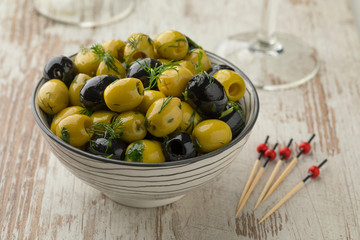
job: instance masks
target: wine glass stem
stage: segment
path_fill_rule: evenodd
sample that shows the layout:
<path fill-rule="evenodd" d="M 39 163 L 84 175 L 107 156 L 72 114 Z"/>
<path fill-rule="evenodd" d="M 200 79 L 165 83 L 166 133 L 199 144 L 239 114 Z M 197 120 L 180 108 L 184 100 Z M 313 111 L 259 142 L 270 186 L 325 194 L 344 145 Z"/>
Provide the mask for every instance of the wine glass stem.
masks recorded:
<path fill-rule="evenodd" d="M 261 23 L 260 28 L 258 34 L 258 40 L 262 42 L 270 44 L 276 41 L 275 36 L 276 22 L 276 18 L 278 7 L 279 0 L 263 0 L 263 5 L 261 17 Z"/>
<path fill-rule="evenodd" d="M 260 28 L 258 32 L 257 37 L 253 44 L 251 44 L 250 49 L 253 51 L 257 51 L 266 52 L 270 54 L 277 54 L 282 51 L 282 47 L 280 43 L 276 39 L 275 33 L 276 29 L 276 17 L 278 8 L 279 0 L 263 0 L 263 5 L 261 15 L 261 23 Z"/>

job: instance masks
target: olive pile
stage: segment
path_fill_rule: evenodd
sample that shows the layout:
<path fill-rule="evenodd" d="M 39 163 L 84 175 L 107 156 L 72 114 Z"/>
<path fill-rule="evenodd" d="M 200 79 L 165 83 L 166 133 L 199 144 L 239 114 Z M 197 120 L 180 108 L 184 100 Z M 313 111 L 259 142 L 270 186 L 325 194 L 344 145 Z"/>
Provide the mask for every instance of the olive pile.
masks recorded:
<path fill-rule="evenodd" d="M 120 40 L 112 40 L 83 49 L 73 58 L 58 56 L 49 60 L 44 69 L 43 77 L 46 81 L 38 91 L 37 102 L 41 109 L 51 117 L 51 131 L 64 141 L 73 146 L 96 155 L 119 160 L 138 162 L 154 162 L 175 161 L 190 158 L 216 150 L 226 145 L 241 132 L 245 125 L 243 112 L 237 101 L 243 97 L 246 87 L 243 78 L 227 65 L 212 65 L 203 49 L 189 38 L 178 31 L 169 30 L 158 35 L 152 40 L 148 35 L 140 33 L 133 34 L 124 42 Z"/>

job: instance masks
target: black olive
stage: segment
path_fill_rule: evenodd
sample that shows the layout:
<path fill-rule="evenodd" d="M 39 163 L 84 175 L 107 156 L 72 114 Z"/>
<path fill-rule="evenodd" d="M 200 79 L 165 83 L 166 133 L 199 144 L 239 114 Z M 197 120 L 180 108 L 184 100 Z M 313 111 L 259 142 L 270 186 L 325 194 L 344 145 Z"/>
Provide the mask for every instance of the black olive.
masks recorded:
<path fill-rule="evenodd" d="M 218 64 L 213 64 L 211 70 L 209 71 L 209 75 L 213 76 L 214 74 L 220 70 L 227 69 L 227 70 L 236 71 L 233 68 L 227 65 L 223 64 L 217 65 Z"/>
<path fill-rule="evenodd" d="M 83 87 L 81 88 L 80 93 L 80 100 L 83 105 L 88 109 L 92 111 L 100 110 L 103 109 L 107 109 L 104 98 L 103 94 L 106 87 L 117 79 L 115 76 L 109 75 L 100 75 L 92 78 L 86 81 Z"/>
<path fill-rule="evenodd" d="M 71 59 L 65 56 L 56 56 L 52 58 L 45 64 L 43 75 L 45 79 L 45 80 L 58 79 L 62 81 L 69 87 L 71 83 L 77 74 L 78 72 L 76 66 L 72 61 Z"/>
<path fill-rule="evenodd" d="M 190 38 L 187 36 L 185 36 L 187 40 L 189 48 L 188 48 L 189 50 L 187 51 L 191 51 L 193 49 L 201 49 L 203 48 L 196 43 Z"/>
<path fill-rule="evenodd" d="M 146 88 L 148 87 L 150 83 L 150 79 L 149 78 L 151 73 L 151 69 L 153 69 L 162 65 L 163 64 L 159 61 L 155 59 L 149 58 L 139 60 L 135 61 L 130 65 L 128 70 L 127 77 L 136 78 L 141 80 L 145 89 Z"/>
<path fill-rule="evenodd" d="M 185 90 L 186 100 L 195 110 L 204 117 L 214 118 L 218 118 L 223 111 L 227 103 L 228 99 L 224 90 L 224 88 L 218 80 L 208 74 L 204 73 L 200 73 L 193 76 L 187 85 Z"/>
<path fill-rule="evenodd" d="M 222 114 L 219 119 L 223 121 L 229 125 L 231 129 L 233 139 L 244 129 L 245 125 L 245 120 L 243 111 L 239 105 L 235 102 L 233 102 L 229 101 L 225 108 L 224 112 Z"/>
<path fill-rule="evenodd" d="M 114 159 L 123 160 L 125 159 L 125 154 L 127 145 L 122 141 L 118 139 L 113 139 L 110 145 L 108 139 L 100 137 L 98 139 L 92 140 L 87 144 L 86 151 L 93 154 L 98 155 L 105 157 Z"/>
<path fill-rule="evenodd" d="M 179 160 L 191 158 L 196 156 L 197 154 L 196 150 L 191 137 L 188 132 L 183 132 L 179 133 L 170 135 L 168 140 L 164 142 L 164 154 L 167 161 L 177 161 Z"/>

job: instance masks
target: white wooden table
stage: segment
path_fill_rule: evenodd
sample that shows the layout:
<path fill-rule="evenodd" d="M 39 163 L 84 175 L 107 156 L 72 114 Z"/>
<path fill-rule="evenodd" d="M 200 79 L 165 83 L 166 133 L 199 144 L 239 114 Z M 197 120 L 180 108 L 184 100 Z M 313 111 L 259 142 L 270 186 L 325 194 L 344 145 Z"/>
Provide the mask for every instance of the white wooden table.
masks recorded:
<path fill-rule="evenodd" d="M 81 46 L 116 38 L 126 39 L 133 32 L 143 32 L 153 36 L 167 29 L 176 29 L 189 35 L 207 50 L 214 51 L 222 40 L 231 34 L 257 29 L 259 21 L 260 1 L 185 1 L 148 0 L 138 1 L 135 12 L 124 21 L 104 27 L 92 29 L 82 29 L 49 21 L 35 12 L 30 1 L 22 0 L 2 0 L 0 4 L 0 207 L 0 239 L 327 239 L 360 239 L 360 154 L 359 150 L 360 122 L 360 41 L 352 15 L 350 2 L 342 0 L 281 0 L 281 10 L 278 15 L 278 29 L 299 37 L 317 50 L 321 64 L 320 72 L 312 81 L 298 88 L 275 93 L 259 91 L 261 109 L 257 123 L 247 144 L 228 170 L 212 183 L 188 194 L 180 200 L 167 206 L 151 209 L 137 209 L 121 206 L 108 199 L 98 191 L 88 186 L 68 172 L 51 153 L 32 116 L 30 102 L 32 91 L 41 74 L 47 59 L 55 55 L 75 53 Z M 263 187 L 257 187 L 239 217 L 234 217 L 235 209 L 246 180 L 257 156 L 255 148 L 269 134 L 271 143 L 278 141 L 283 146 L 292 136 L 296 144 L 308 139 L 312 133 L 316 133 L 311 154 L 302 157 L 290 175 L 275 194 L 253 212 L 252 207 Z M 305 176 L 309 166 L 321 162 L 326 157 L 330 161 L 321 169 L 322 175 L 308 184 L 263 224 L 258 225 L 257 221 L 288 191 Z M 267 171 L 259 184 L 263 186 L 271 171 Z"/>

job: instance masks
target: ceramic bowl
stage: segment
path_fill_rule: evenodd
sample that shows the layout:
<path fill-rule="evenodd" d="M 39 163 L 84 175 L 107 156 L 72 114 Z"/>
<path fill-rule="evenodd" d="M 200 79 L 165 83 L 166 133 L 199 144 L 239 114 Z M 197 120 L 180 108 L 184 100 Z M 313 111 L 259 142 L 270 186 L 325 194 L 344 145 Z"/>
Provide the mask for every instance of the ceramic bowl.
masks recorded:
<path fill-rule="evenodd" d="M 242 132 L 225 147 L 197 157 L 175 162 L 153 163 L 142 163 L 119 161 L 109 159 L 94 155 L 78 149 L 69 145 L 56 136 L 51 132 L 46 114 L 40 109 L 36 103 L 36 95 L 40 88 L 45 82 L 43 78 L 39 81 L 34 90 L 32 97 L 32 111 L 36 121 L 41 131 L 51 148 L 51 150 L 64 166 L 77 177 L 89 185 L 97 189 L 116 202 L 127 206 L 145 208 L 161 206 L 171 203 L 181 198 L 187 193 L 196 189 L 208 183 L 225 170 L 238 155 L 245 144 L 257 119 L 259 108 L 259 99 L 255 88 L 251 82 L 245 74 L 235 66 L 226 60 L 210 52 L 206 52 L 211 62 L 217 64 L 227 64 L 236 70 L 243 78 L 246 84 L 246 91 L 245 95 L 239 102 L 245 111 L 246 121 L 246 125 Z"/>

